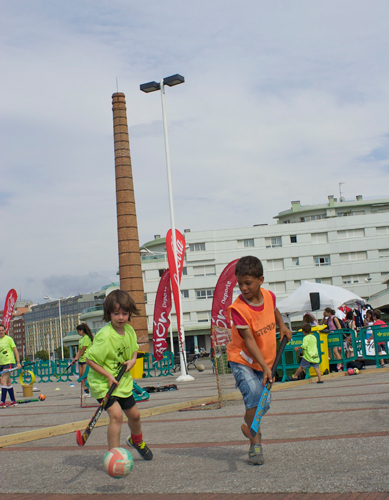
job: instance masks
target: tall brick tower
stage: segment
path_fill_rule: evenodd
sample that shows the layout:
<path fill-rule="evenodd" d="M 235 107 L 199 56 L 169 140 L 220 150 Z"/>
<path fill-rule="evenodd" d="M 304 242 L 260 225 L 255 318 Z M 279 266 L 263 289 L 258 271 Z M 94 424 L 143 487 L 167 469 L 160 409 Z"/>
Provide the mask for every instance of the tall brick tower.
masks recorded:
<path fill-rule="evenodd" d="M 149 347 L 147 323 L 141 265 L 140 250 L 137 222 L 129 142 L 125 96 L 122 92 L 112 94 L 115 162 L 116 182 L 117 214 L 118 240 L 119 264 L 120 289 L 127 291 L 132 297 L 141 311 L 141 315 L 132 317 L 131 323 L 137 334 L 140 350 L 149 352 Z"/>

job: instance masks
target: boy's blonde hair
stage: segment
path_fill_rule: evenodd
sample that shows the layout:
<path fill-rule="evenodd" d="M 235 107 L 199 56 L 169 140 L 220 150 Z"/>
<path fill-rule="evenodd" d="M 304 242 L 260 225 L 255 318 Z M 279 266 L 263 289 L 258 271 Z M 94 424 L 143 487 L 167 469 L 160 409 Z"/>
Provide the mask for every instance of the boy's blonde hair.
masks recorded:
<path fill-rule="evenodd" d="M 114 312 L 118 305 L 125 311 L 129 313 L 129 321 L 133 314 L 140 315 L 140 311 L 137 307 L 134 301 L 128 293 L 128 292 L 121 290 L 114 290 L 107 296 L 105 300 L 103 305 L 104 315 L 103 317 L 104 321 L 109 322 L 111 321 L 111 313 Z"/>

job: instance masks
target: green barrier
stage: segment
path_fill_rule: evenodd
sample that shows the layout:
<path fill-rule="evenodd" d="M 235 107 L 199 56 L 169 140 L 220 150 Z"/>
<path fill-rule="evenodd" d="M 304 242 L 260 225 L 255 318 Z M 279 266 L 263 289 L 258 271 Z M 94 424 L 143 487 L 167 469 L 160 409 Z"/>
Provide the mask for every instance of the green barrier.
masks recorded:
<path fill-rule="evenodd" d="M 347 371 L 346 365 L 348 361 L 353 361 L 358 358 L 358 353 L 355 332 L 350 329 L 344 329 L 340 330 L 337 330 L 327 333 L 328 342 L 329 356 L 330 357 L 329 364 L 332 365 L 343 364 L 343 371 Z M 353 347 L 353 355 L 347 357 L 348 352 L 345 346 L 345 337 L 349 337 L 351 341 L 352 349 Z M 333 353 L 333 348 L 337 348 L 341 354 L 341 359 L 335 359 Z"/>
<path fill-rule="evenodd" d="M 389 333 L 389 327 L 385 325 L 376 325 L 374 326 L 364 327 L 359 331 L 358 335 L 360 342 L 360 346 L 363 358 L 368 359 L 374 359 L 376 362 L 376 366 L 378 369 L 380 365 L 379 361 L 384 360 L 389 357 L 389 355 L 385 353 L 384 354 L 380 354 L 377 348 L 377 343 L 385 343 L 384 347 L 386 352 L 388 351 Z"/>
<path fill-rule="evenodd" d="M 57 364 L 54 364 L 54 371 L 53 375 L 56 376 L 63 374 L 60 378 L 55 380 L 62 381 L 71 381 L 70 376 L 75 374 L 76 366 L 76 364 L 74 364 L 64 373 L 63 373 L 72 361 L 71 359 L 63 359 L 65 360 L 60 360 L 55 363 Z"/>
<path fill-rule="evenodd" d="M 38 382 L 44 382 L 42 383 L 52 382 L 51 377 L 56 377 L 54 376 L 55 370 L 55 365 L 53 361 L 40 361 L 37 368 L 37 372 L 36 374 L 39 378 Z"/>
<path fill-rule="evenodd" d="M 174 375 L 174 358 L 173 353 L 169 351 L 165 351 L 162 360 L 156 361 L 152 353 L 145 353 L 143 360 L 144 378 L 147 378 L 155 376 L 163 376 Z"/>
<path fill-rule="evenodd" d="M 297 370 L 300 365 L 301 357 L 299 353 L 294 351 L 294 347 L 301 347 L 303 341 L 304 335 L 302 332 L 293 332 L 293 337 L 286 345 L 279 364 L 276 371 L 281 370 L 282 374 L 282 382 L 285 382 L 289 380 L 289 375 L 291 375 Z M 322 372 L 323 366 L 328 366 L 328 351 L 326 344 L 327 339 L 322 332 L 316 331 L 311 332 L 316 337 L 319 356 L 319 366 Z M 307 369 L 305 378 L 308 379 L 312 377 Z M 277 334 L 277 345 L 279 336 Z"/>

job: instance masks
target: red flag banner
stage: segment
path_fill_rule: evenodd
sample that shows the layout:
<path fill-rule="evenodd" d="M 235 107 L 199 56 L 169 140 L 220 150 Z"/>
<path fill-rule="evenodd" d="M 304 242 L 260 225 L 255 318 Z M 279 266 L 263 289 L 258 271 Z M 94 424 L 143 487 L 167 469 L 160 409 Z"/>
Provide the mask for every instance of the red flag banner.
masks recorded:
<path fill-rule="evenodd" d="M 215 327 L 230 328 L 230 322 L 227 311 L 232 302 L 233 293 L 233 289 L 237 283 L 237 280 L 235 274 L 235 266 L 239 259 L 235 259 L 226 266 L 220 276 L 216 285 L 213 298 L 211 317 L 211 328 Z"/>
<path fill-rule="evenodd" d="M 176 235 L 176 243 L 177 265 L 174 256 L 174 250 L 173 243 L 172 232 L 170 229 L 166 236 L 166 245 L 169 268 L 174 301 L 177 319 L 178 335 L 181 351 L 183 351 L 181 327 L 182 329 L 181 320 L 181 314 L 179 285 L 181 281 L 185 252 L 186 243 L 182 234 L 177 230 L 175 231 Z"/>
<path fill-rule="evenodd" d="M 168 349 L 167 335 L 170 324 L 169 316 L 171 309 L 171 296 L 170 273 L 167 269 L 162 276 L 158 288 L 155 301 L 153 323 L 153 347 L 154 357 L 156 361 L 160 361 L 163 357 L 163 353 Z"/>
<path fill-rule="evenodd" d="M 9 328 L 14 308 L 17 298 L 17 292 L 13 289 L 11 289 L 8 293 L 5 302 L 3 314 L 2 322 L 5 327 L 6 333 L 8 333 Z"/>

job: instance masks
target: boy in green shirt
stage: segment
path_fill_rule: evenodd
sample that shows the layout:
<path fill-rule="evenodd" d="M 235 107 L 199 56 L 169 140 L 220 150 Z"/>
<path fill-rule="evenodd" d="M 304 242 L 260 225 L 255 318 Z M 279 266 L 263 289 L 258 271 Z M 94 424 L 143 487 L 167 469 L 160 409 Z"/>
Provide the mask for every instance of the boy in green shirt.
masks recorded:
<path fill-rule="evenodd" d="M 298 351 L 301 347 L 303 350 L 303 357 L 302 355 L 300 366 L 292 377 L 293 380 L 297 380 L 301 372 L 307 368 L 312 367 L 315 371 L 318 377 L 318 383 L 323 383 L 323 381 L 319 367 L 319 356 L 316 337 L 311 333 L 311 324 L 303 324 L 302 329 L 304 336 L 303 342 L 300 348 L 295 346 L 294 351 Z"/>
<path fill-rule="evenodd" d="M 143 439 L 142 434 L 140 416 L 132 391 L 133 387 L 133 381 L 130 371 L 136 363 L 138 346 L 135 330 L 127 323 L 133 314 L 140 314 L 136 304 L 127 292 L 120 290 L 114 290 L 106 298 L 104 302 L 104 320 L 110 323 L 102 328 L 95 336 L 92 346 L 88 349 L 86 362 L 90 368 L 88 376 L 88 380 L 92 396 L 101 402 L 112 384 L 117 385 L 105 408 L 110 420 L 107 433 L 108 439 L 108 450 L 120 446 L 120 435 L 124 412 L 128 419 L 128 425 L 132 433 L 127 439 L 127 444 L 136 449 L 144 460 L 151 460 L 153 456 Z M 122 365 L 126 365 L 127 369 L 119 384 L 115 379 Z"/>

